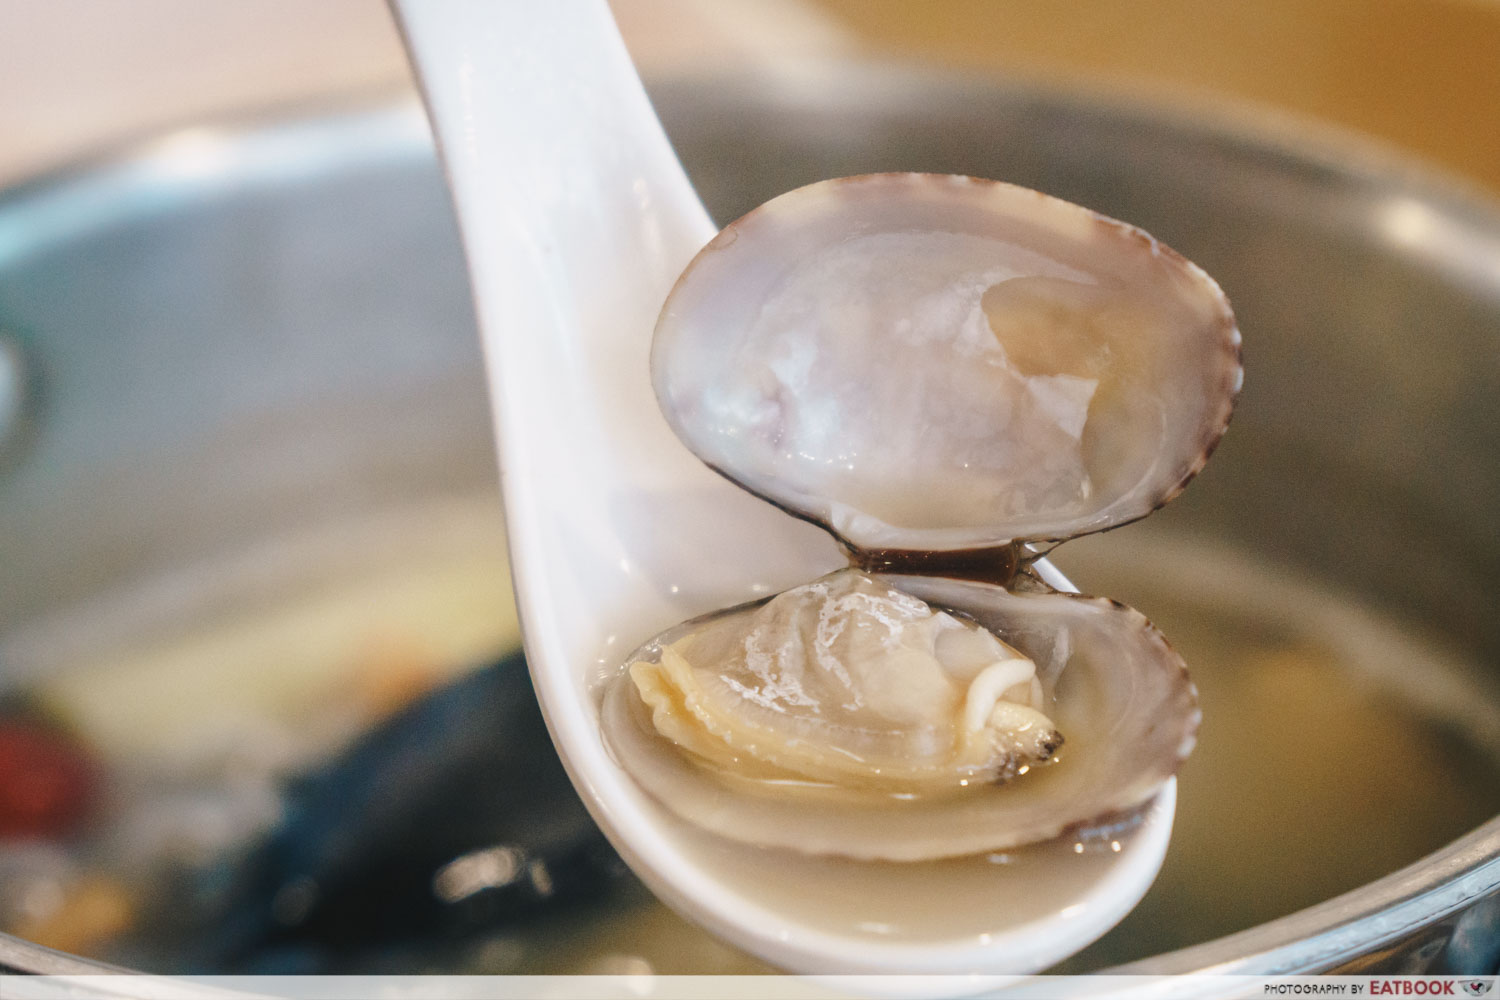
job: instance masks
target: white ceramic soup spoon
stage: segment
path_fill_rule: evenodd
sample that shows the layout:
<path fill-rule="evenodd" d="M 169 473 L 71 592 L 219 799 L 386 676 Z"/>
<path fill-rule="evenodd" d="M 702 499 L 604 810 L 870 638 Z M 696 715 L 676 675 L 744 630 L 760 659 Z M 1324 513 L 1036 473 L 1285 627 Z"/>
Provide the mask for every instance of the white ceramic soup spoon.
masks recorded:
<path fill-rule="evenodd" d="M 685 826 L 644 794 L 612 758 L 600 734 L 597 688 L 640 642 L 689 617 L 800 584 L 844 563 L 832 540 L 709 472 L 669 431 L 651 390 L 647 357 L 656 314 L 678 274 L 715 231 L 660 128 L 603 0 L 394 0 L 443 155 L 464 240 L 489 372 L 517 597 L 535 686 L 562 759 L 597 821 L 639 876 L 669 905 L 733 943 L 785 969 L 810 973 L 1014 974 L 1043 968 L 1084 946 L 1119 920 L 1143 895 L 1161 865 L 1172 821 L 1176 785 L 1168 783 L 1133 834 L 1114 842 L 1065 844 L 956 862 L 871 864 L 768 852 L 725 842 Z"/>

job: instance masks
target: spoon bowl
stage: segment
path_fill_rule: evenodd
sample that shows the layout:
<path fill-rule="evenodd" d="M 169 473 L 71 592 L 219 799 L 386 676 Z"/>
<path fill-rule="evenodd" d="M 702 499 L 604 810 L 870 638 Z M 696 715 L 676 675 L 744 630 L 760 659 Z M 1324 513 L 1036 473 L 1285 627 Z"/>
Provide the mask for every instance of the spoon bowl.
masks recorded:
<path fill-rule="evenodd" d="M 1066 843 L 939 868 L 835 861 L 729 845 L 682 824 L 646 795 L 614 761 L 600 735 L 598 687 L 639 643 L 678 621 L 803 583 L 845 562 L 830 537 L 735 488 L 697 461 L 670 431 L 652 393 L 647 362 L 656 313 L 677 276 L 716 229 L 697 199 L 650 107 L 603 0 L 564 0 L 547 4 L 495 4 L 481 0 L 395 0 L 394 6 L 421 82 L 456 206 L 484 343 L 519 611 L 534 684 L 563 762 L 596 820 L 640 877 L 671 906 L 737 945 L 789 970 L 814 973 L 1018 973 L 1045 968 L 1100 936 L 1140 900 L 1160 867 L 1170 833 L 1176 788 L 1170 781 L 1133 831 L 1115 841 Z M 1054 586 L 1069 586 L 1054 569 L 1037 564 Z"/>

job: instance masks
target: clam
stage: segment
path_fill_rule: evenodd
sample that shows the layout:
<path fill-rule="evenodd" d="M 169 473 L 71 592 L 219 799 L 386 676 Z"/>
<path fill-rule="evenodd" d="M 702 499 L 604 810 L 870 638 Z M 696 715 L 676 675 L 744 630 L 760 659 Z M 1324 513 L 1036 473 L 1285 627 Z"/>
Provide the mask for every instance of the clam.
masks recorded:
<path fill-rule="evenodd" d="M 670 427 L 702 461 L 748 490 L 834 534 L 848 551 L 851 567 L 768 599 L 688 621 L 646 642 L 607 685 L 601 719 L 618 761 L 647 792 L 691 824 L 749 844 L 868 859 L 914 861 L 1009 849 L 1129 818 L 1147 804 L 1192 749 L 1199 719 L 1196 694 L 1180 659 L 1141 614 L 1114 602 L 1050 590 L 1029 568 L 1041 546 L 1136 520 L 1170 500 L 1201 468 L 1224 431 L 1241 381 L 1238 331 L 1224 294 L 1204 272 L 1138 229 L 1034 191 L 962 177 L 892 173 L 821 182 L 780 196 L 724 229 L 690 264 L 665 302 L 652 347 L 653 386 Z"/>

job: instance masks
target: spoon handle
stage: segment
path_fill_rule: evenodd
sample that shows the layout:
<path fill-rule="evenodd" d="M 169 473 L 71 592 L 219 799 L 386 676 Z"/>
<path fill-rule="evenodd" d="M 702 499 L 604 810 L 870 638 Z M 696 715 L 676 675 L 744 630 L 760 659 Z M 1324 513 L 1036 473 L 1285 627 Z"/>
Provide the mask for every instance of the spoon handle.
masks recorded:
<path fill-rule="evenodd" d="M 391 0 L 421 84 L 455 203 L 485 348 L 514 572 L 534 674 L 540 659 L 561 661 L 577 683 L 581 665 L 595 663 L 619 622 L 656 609 L 639 608 L 617 578 L 633 561 L 618 519 L 621 499 L 712 479 L 671 435 L 651 393 L 648 369 L 650 338 L 659 307 L 680 271 L 715 231 L 657 120 L 604 0 L 520 2 L 485 0 Z"/>
<path fill-rule="evenodd" d="M 636 279 L 653 279 L 665 292 L 689 258 L 714 230 L 654 113 L 604 0 L 549 0 L 545 3 L 495 3 L 491 0 L 391 0 L 417 70 L 462 221 L 477 222 L 462 234 L 469 254 L 533 270 L 548 269 L 593 294 L 626 284 L 633 297 Z M 494 246 L 484 236 L 503 235 Z"/>

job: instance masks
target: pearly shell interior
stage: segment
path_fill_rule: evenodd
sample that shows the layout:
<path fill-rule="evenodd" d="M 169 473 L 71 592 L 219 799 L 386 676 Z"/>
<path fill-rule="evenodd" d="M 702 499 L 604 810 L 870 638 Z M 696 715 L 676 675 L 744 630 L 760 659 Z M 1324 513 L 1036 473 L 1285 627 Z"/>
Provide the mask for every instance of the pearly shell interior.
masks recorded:
<path fill-rule="evenodd" d="M 882 174 L 822 182 L 779 196 L 727 227 L 693 260 L 666 301 L 654 338 L 651 369 L 660 406 L 677 435 L 707 464 L 774 504 L 823 525 L 854 549 L 948 551 L 1072 537 L 1140 518 L 1173 497 L 1202 466 L 1226 427 L 1241 377 L 1238 330 L 1223 292 L 1202 270 L 1134 227 L 1036 192 L 993 181 L 924 174 Z"/>

